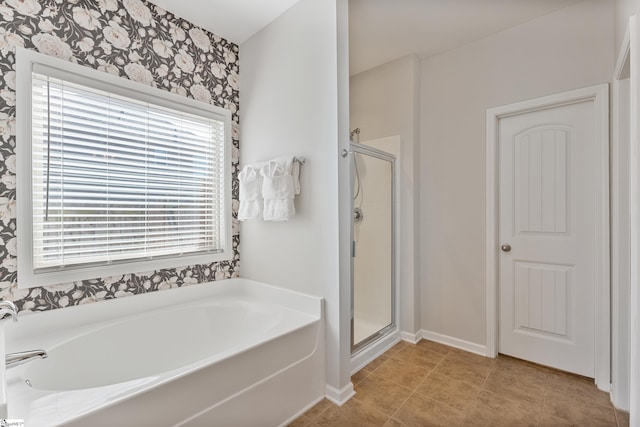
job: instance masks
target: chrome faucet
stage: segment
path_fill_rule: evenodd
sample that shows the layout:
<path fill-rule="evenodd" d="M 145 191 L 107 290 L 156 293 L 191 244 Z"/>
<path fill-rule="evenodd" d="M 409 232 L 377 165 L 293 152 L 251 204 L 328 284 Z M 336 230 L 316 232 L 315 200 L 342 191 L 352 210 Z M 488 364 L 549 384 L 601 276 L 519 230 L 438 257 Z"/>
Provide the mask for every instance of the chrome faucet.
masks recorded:
<path fill-rule="evenodd" d="M 10 368 L 18 366 L 38 358 L 44 359 L 48 357 L 48 356 L 45 350 L 31 350 L 33 351 L 28 351 L 6 354 L 5 359 L 6 368 Z"/>
<path fill-rule="evenodd" d="M 47 358 L 47 353 L 43 350 L 31 350 L 33 351 L 28 351 L 5 354 L 5 362 L 6 368 L 9 368 L 21 365 L 37 358 Z M 10 301 L 0 301 L 0 320 L 1 320 L 10 315 L 14 322 L 18 320 L 18 310 L 15 304 Z"/>
<path fill-rule="evenodd" d="M 18 321 L 17 316 L 18 310 L 15 304 L 11 301 L 0 301 L 0 320 L 4 319 L 7 315 L 10 315 L 14 321 Z"/>

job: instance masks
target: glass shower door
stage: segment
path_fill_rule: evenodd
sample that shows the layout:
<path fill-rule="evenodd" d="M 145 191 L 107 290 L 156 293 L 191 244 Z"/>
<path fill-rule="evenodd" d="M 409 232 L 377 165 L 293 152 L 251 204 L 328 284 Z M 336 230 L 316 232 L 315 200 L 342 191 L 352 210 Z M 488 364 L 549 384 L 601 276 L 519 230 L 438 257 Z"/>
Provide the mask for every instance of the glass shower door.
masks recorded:
<path fill-rule="evenodd" d="M 352 353 L 356 352 L 384 335 L 395 327 L 395 310 L 394 291 L 395 287 L 394 244 L 394 156 L 361 144 L 352 143 L 351 147 L 353 155 L 352 170 L 353 197 L 352 248 Z"/>

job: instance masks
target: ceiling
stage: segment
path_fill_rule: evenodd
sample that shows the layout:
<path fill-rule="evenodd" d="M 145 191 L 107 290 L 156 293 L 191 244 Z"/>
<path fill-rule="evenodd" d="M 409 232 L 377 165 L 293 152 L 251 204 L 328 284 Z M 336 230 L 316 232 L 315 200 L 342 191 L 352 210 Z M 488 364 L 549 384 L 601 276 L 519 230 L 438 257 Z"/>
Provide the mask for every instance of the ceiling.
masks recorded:
<path fill-rule="evenodd" d="M 350 0 L 349 5 L 350 45 L 350 75 L 355 74 L 409 54 L 415 54 L 422 58 L 451 49 L 509 28 L 583 0 Z"/>
<path fill-rule="evenodd" d="M 212 32 L 236 44 L 241 44 L 270 23 L 300 0 L 169 0 L 149 0 L 153 3 L 194 24 Z"/>
<path fill-rule="evenodd" d="M 451 49 L 509 28 L 583 0 L 349 0 L 350 75 L 358 73 L 409 54 L 414 54 L 423 58 Z M 237 44 L 241 44 L 270 23 L 300 0 L 149 0 L 174 14 Z"/>

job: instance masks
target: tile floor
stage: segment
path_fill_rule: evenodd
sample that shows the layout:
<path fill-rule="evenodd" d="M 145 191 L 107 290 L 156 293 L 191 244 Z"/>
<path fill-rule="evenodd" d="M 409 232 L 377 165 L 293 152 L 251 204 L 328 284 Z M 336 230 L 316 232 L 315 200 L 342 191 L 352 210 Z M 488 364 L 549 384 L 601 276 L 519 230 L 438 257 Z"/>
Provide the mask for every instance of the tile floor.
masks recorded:
<path fill-rule="evenodd" d="M 352 377 L 356 392 L 355 397 L 340 408 L 325 399 L 292 423 L 291 427 L 360 426 L 479 426 L 504 427 L 525 426 L 594 426 L 629 427 L 629 415 L 616 411 L 610 403 L 609 395 L 598 390 L 590 380 L 504 356 L 494 359 L 489 359 L 423 339 L 416 345 L 400 342 Z"/>

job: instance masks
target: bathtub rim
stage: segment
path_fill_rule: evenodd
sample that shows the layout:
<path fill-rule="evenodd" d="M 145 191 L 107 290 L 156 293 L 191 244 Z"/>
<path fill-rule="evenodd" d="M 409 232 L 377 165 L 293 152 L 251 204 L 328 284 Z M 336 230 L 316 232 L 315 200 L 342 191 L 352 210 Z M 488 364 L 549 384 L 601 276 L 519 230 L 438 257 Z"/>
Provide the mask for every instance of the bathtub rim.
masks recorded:
<path fill-rule="evenodd" d="M 180 373 L 184 371 L 185 375 L 203 368 L 211 364 L 221 362 L 243 353 L 248 352 L 282 335 L 280 328 L 276 331 L 271 331 L 258 340 L 249 341 L 251 344 L 243 343 L 217 353 L 213 356 L 208 356 L 191 362 L 182 366 L 143 377 L 163 377 L 179 370 L 178 375 L 169 376 L 168 382 L 181 377 Z M 110 321 L 98 322 L 73 330 L 61 332 L 51 339 L 51 345 L 39 346 L 49 353 L 60 347 L 92 334 L 98 333 L 102 330 L 114 327 L 148 317 L 153 316 L 157 310 L 155 309 Z M 285 333 L 293 333 L 322 319 L 306 313 L 302 313 L 305 318 L 294 328 L 287 329 Z M 194 301 L 190 303 L 186 302 L 170 308 L 174 311 L 179 311 L 188 308 L 199 308 L 209 306 L 209 301 Z M 35 365 L 31 364 L 26 364 L 22 367 L 13 368 L 9 376 L 14 378 L 13 372 L 24 373 L 23 379 L 31 379 L 27 373 Z M 34 390 L 55 392 L 77 390 L 75 389 L 51 389 L 39 388 L 34 385 Z M 127 382 L 122 381 L 116 383 L 101 385 L 103 386 L 86 387 L 81 389 L 93 389 Z M 277 304 L 269 303 L 269 307 L 277 307 Z M 39 363 L 36 359 L 33 363 Z M 255 305 L 252 300 L 251 305 Z"/>
<path fill-rule="evenodd" d="M 3 322 L 6 353 L 17 351 L 25 344 L 30 345 L 37 339 L 47 342 L 69 330 L 93 329 L 93 325 L 109 321 L 117 322 L 119 318 L 132 316 L 153 310 L 193 303 L 198 299 L 215 297 L 221 295 L 243 297 L 261 302 L 264 297 L 270 302 L 287 307 L 292 310 L 312 315 L 318 317 L 322 317 L 323 307 L 323 298 L 244 278 L 233 278 L 223 280 L 183 286 L 174 288 L 99 301 L 57 309 L 34 312 L 20 312 L 16 323 Z M 78 318 L 84 319 L 82 324 L 78 324 Z"/>

